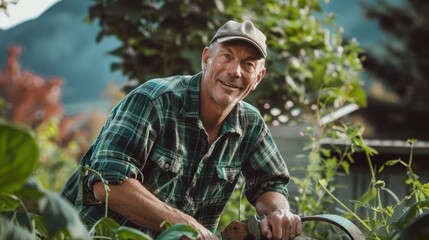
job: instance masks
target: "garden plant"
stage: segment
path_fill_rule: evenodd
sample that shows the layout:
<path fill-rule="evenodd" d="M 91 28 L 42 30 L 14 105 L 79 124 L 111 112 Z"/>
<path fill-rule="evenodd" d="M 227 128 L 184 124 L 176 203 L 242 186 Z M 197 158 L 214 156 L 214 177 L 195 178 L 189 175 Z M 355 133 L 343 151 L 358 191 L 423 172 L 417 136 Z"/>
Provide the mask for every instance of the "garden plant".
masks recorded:
<path fill-rule="evenodd" d="M 258 107 L 268 123 L 275 125 L 297 123 L 306 123 L 309 127 L 302 135 L 308 139 L 305 149 L 308 163 L 303 170 L 305 178 L 292 178 L 291 184 L 298 185 L 299 196 L 289 196 L 293 210 L 301 215 L 311 215 L 325 213 L 341 214 L 355 223 L 366 235 L 367 239 L 400 239 L 413 223 L 427 214 L 429 203 L 429 184 L 421 181 L 413 169 L 413 147 L 415 140 L 410 140 L 410 159 L 393 159 L 377 167 L 371 159 L 378 152 L 364 143 L 364 126 L 339 119 L 327 122 L 325 116 L 331 116 L 344 106 L 366 107 L 366 98 L 360 77 L 362 70 L 361 48 L 356 40 L 343 41 L 343 30 L 333 24 L 334 15 L 324 15 L 318 0 L 264 1 L 262 7 L 259 1 L 247 1 L 245 7 L 241 1 L 140 1 L 130 1 L 96 0 L 89 11 L 88 22 L 98 20 L 101 28 L 98 38 L 100 42 L 104 36 L 116 36 L 121 42 L 121 46 L 112 51 L 120 60 L 111 66 L 113 70 L 120 70 L 131 79 L 143 82 L 154 76 L 196 72 L 199 68 L 199 53 L 209 39 L 214 29 L 230 18 L 250 18 L 267 33 L 270 52 L 267 61 L 268 73 L 256 92 L 249 96 L 248 100 Z M 80 219 L 75 208 L 59 197 L 53 189 L 42 187 L 47 170 L 42 168 L 53 168 L 57 163 L 64 165 L 60 146 L 42 145 L 58 134 L 52 119 L 36 130 L 17 124 L 9 119 L 3 119 L 0 124 L 0 239 L 151 239 L 138 230 L 122 226 L 106 216 L 93 226 L 85 226 Z M 371 178 L 367 193 L 352 201 L 354 207 L 350 208 L 336 196 L 338 177 L 354 170 L 354 153 L 365 153 Z M 243 219 L 255 214 L 242 193 L 245 186 L 241 180 L 221 218 L 220 231 L 232 220 Z M 394 165 L 403 165 L 409 192 L 404 196 L 399 196 L 387 188 L 380 173 Z M 196 231 L 187 225 L 172 225 L 165 221 L 165 230 L 156 239 L 177 239 L 184 234 L 192 239 L 196 237 Z M 325 239 L 336 239 L 340 233 L 333 229 L 316 229 L 318 224 L 304 224 L 304 235 Z M 398 200 L 395 205 L 384 205 L 380 193 L 386 191 Z M 346 148 L 323 144 L 326 138 L 339 139 L 348 143 Z M 79 170 L 82 175 L 93 170 L 85 166 Z M 43 153 L 49 164 L 39 164 Z M 134 88 L 131 83 L 125 90 Z M 108 183 L 104 187 L 108 194 Z M 52 148 L 51 155 L 46 155 Z"/>

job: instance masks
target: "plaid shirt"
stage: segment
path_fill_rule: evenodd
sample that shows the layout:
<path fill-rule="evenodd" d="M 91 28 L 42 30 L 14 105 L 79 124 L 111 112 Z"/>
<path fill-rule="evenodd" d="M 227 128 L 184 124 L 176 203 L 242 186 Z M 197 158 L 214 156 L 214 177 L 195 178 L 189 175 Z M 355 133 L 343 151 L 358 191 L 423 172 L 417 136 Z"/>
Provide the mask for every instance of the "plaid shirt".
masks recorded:
<path fill-rule="evenodd" d="M 130 178 L 137 179 L 160 199 L 172 206 L 192 216 L 214 233 L 223 210 L 236 184 L 241 171 L 246 179 L 246 196 L 252 205 L 260 195 L 267 191 L 277 191 L 287 196 L 286 184 L 290 181 L 287 167 L 279 152 L 263 119 L 255 108 L 241 100 L 225 120 L 217 140 L 212 144 L 208 144 L 208 136 L 199 117 L 199 93 L 201 73 L 192 76 L 176 76 L 168 78 L 151 80 L 132 91 L 113 109 L 99 135 L 81 161 L 79 165 L 88 165 L 99 173 L 111 184 L 119 184 Z M 81 216 L 86 223 L 93 224 L 104 216 L 104 205 L 94 200 L 92 193 L 92 185 L 100 179 L 94 173 L 81 178 L 76 170 L 60 194 L 77 206 Z M 147 233 L 151 233 L 133 224 L 125 218 L 110 210 L 108 215 L 121 224 L 139 228 Z M 82 181 L 81 192 L 79 188 L 79 181 Z"/>

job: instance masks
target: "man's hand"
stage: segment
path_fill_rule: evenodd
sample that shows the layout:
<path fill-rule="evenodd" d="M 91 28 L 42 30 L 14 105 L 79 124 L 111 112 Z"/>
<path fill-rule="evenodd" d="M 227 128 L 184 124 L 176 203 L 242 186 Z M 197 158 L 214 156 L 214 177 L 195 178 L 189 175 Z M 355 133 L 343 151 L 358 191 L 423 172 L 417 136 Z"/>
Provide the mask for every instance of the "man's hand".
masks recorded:
<path fill-rule="evenodd" d="M 280 210 L 274 211 L 270 213 L 260 222 L 260 226 L 261 234 L 268 239 L 277 239 L 286 240 L 293 239 L 297 236 L 301 234 L 302 228 L 302 224 L 301 220 L 299 216 L 292 213 L 286 209 L 284 210 Z"/>
<path fill-rule="evenodd" d="M 200 236 L 198 239 L 199 240 L 219 240 L 219 239 L 215 234 L 211 232 L 195 221 L 187 224 L 193 227 L 199 232 Z M 182 238 L 182 240 L 189 240 L 189 238 Z"/>
<path fill-rule="evenodd" d="M 148 190 L 137 180 L 132 178 L 129 178 L 121 184 L 113 185 L 114 184 L 109 185 L 110 190 L 109 195 L 109 207 L 113 210 L 129 220 L 135 224 L 154 231 L 159 232 L 163 230 L 160 225 L 165 220 L 169 221 L 172 224 L 177 224 L 182 223 L 187 224 L 195 228 L 200 234 L 199 240 L 213 240 L 218 239 L 215 234 L 212 233 L 192 217 L 184 213 L 179 210 L 168 205 L 160 200 Z M 94 195 L 97 200 L 104 201 L 105 195 L 103 186 L 100 182 L 94 183 Z"/>
<path fill-rule="evenodd" d="M 297 236 L 301 234 L 302 230 L 302 224 L 301 220 L 299 216 L 294 214 L 289 211 L 289 204 L 285 196 L 279 193 L 275 192 L 266 192 L 261 194 L 256 201 L 255 206 L 258 214 L 267 216 L 260 222 L 261 235 L 269 239 L 279 239 L 286 240 L 293 239 Z"/>

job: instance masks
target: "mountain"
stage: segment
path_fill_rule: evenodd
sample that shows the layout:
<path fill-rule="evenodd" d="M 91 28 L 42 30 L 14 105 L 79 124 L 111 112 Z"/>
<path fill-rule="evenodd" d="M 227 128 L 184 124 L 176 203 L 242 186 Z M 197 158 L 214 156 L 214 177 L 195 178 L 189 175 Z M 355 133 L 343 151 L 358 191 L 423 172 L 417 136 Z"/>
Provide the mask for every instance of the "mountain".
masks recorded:
<path fill-rule="evenodd" d="M 90 111 L 95 102 L 99 102 L 109 82 L 120 84 L 124 83 L 128 80 L 120 72 L 110 72 L 110 64 L 116 60 L 106 53 L 120 44 L 115 38 L 106 38 L 100 43 L 95 43 L 95 37 L 99 30 L 97 23 L 88 24 L 84 21 L 92 1 L 62 0 L 54 5 L 45 12 L 39 18 L 25 22 L 13 28 L 4 31 L 0 29 L 0 69 L 4 69 L 6 61 L 8 45 L 20 45 L 23 49 L 20 60 L 23 69 L 31 71 L 46 78 L 59 77 L 64 80 L 62 99 L 67 114 L 86 110 Z"/>

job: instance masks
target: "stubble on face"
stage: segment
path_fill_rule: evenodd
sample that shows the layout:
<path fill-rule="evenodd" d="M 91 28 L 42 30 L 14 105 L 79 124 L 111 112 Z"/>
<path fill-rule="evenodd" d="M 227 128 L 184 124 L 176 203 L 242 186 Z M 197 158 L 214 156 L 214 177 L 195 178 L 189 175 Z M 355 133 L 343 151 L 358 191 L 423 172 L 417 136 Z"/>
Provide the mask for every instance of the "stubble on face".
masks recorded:
<path fill-rule="evenodd" d="M 205 49 L 203 53 L 203 76 L 202 89 L 203 93 L 207 95 L 211 102 L 225 108 L 232 108 L 241 100 L 245 98 L 256 86 L 262 78 L 265 72 L 263 64 L 263 60 L 259 60 L 259 54 L 255 48 L 248 44 L 243 44 L 243 42 L 228 42 L 228 44 L 213 43 L 210 47 Z"/>

